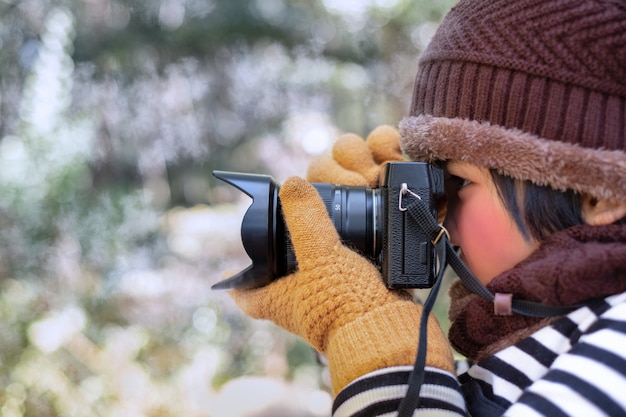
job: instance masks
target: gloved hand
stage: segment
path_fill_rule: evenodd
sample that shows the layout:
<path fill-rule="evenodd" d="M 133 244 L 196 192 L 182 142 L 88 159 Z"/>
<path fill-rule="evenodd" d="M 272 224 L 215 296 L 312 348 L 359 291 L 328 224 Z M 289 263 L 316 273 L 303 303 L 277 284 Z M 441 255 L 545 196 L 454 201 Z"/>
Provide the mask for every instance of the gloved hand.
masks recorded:
<path fill-rule="evenodd" d="M 308 169 L 307 180 L 311 182 L 331 183 L 352 186 L 367 186 L 371 188 L 377 187 L 380 172 L 385 163 L 392 161 L 406 161 L 400 148 L 399 133 L 394 127 L 382 125 L 374 129 L 365 140 L 354 134 L 345 134 L 339 137 L 333 147 L 332 155 L 324 155 L 314 159 Z"/>
<path fill-rule="evenodd" d="M 237 289 L 229 292 L 237 304 L 249 316 L 260 319 L 266 319 L 303 338 L 318 351 L 326 354 L 335 393 L 356 378 L 374 370 L 391 366 L 413 364 L 417 347 L 421 306 L 415 303 L 406 291 L 391 291 L 386 288 L 376 267 L 366 259 L 343 245 L 316 190 L 302 178 L 292 177 L 283 184 L 279 193 L 286 223 L 291 235 L 299 269 L 293 274 L 274 281 L 265 287 L 247 290 Z M 447 342 L 435 319 L 431 318 L 429 325 L 429 346 L 426 364 L 452 371 L 452 356 Z"/>

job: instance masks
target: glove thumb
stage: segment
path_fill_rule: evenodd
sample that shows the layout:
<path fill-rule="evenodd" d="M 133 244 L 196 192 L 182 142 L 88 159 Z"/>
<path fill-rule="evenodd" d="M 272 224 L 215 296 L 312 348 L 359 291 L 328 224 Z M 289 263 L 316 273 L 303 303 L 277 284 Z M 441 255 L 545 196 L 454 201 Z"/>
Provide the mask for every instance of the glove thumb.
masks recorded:
<path fill-rule="evenodd" d="M 373 157 L 376 163 L 380 165 L 392 161 L 406 161 L 400 146 L 400 135 L 397 129 L 388 125 L 382 125 L 375 128 L 367 137 L 366 142 Z"/>
<path fill-rule="evenodd" d="M 374 160 L 372 154 L 365 141 L 357 135 L 348 133 L 339 137 L 333 148 L 333 157 L 340 165 L 346 169 L 360 174 L 365 180 L 367 185 L 374 188 L 377 184 L 380 167 Z"/>

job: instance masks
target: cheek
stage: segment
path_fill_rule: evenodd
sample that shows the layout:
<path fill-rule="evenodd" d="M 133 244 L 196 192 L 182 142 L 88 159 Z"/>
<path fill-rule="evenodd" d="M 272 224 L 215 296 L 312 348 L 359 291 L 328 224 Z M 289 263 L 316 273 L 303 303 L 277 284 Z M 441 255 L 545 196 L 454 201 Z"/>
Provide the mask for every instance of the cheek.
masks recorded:
<path fill-rule="evenodd" d="M 457 243 L 462 249 L 463 258 L 467 265 L 483 284 L 490 282 L 493 278 L 516 264 L 528 256 L 535 248 L 525 240 L 512 220 L 502 206 L 491 200 L 476 201 L 472 204 L 464 204 L 458 212 L 456 221 Z"/>

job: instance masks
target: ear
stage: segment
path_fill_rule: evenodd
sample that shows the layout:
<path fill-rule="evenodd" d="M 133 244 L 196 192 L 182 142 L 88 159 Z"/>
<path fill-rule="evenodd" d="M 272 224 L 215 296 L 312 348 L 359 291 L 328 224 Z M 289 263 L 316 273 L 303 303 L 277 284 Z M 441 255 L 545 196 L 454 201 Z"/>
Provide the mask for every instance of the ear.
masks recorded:
<path fill-rule="evenodd" d="M 595 226 L 611 224 L 625 217 L 626 217 L 626 201 L 623 201 L 611 199 L 609 200 L 605 199 L 599 200 L 590 196 L 586 196 L 583 200 L 581 210 L 583 219 L 587 224 Z"/>

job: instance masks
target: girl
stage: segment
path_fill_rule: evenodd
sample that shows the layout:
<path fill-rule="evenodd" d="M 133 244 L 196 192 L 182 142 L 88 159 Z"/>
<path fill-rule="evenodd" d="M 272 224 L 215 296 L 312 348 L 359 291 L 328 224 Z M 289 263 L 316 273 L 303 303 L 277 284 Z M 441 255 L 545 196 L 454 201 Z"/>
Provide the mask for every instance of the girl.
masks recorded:
<path fill-rule="evenodd" d="M 426 363 L 416 413 L 425 415 L 626 416 L 626 126 L 626 4 L 621 0 L 463 0 L 447 14 L 419 63 L 410 115 L 400 123 L 401 149 L 413 160 L 443 165 L 446 171 L 447 215 L 444 223 L 466 266 L 496 297 L 495 304 L 469 291 L 460 281 L 451 287 L 451 326 L 447 341 L 432 316 L 429 321 Z M 376 267 L 341 243 L 315 190 L 303 180 L 291 177 L 281 188 L 280 197 L 298 262 L 298 271 L 265 287 L 230 292 L 240 307 L 249 315 L 270 320 L 305 339 L 328 358 L 335 397 L 334 416 L 394 415 L 407 391 L 407 383 L 416 352 L 422 308 L 404 291 L 389 291 L 383 284 Z M 339 139 L 331 156 L 313 163 L 308 180 L 376 186 L 378 171 L 385 161 L 403 159 L 394 142 L 398 138 L 388 127 L 376 130 L 365 142 L 350 135 Z M 510 305 L 518 300 L 565 308 L 568 312 L 539 318 L 513 312 Z M 449 345 L 472 361 L 468 370 L 457 377 Z"/>

